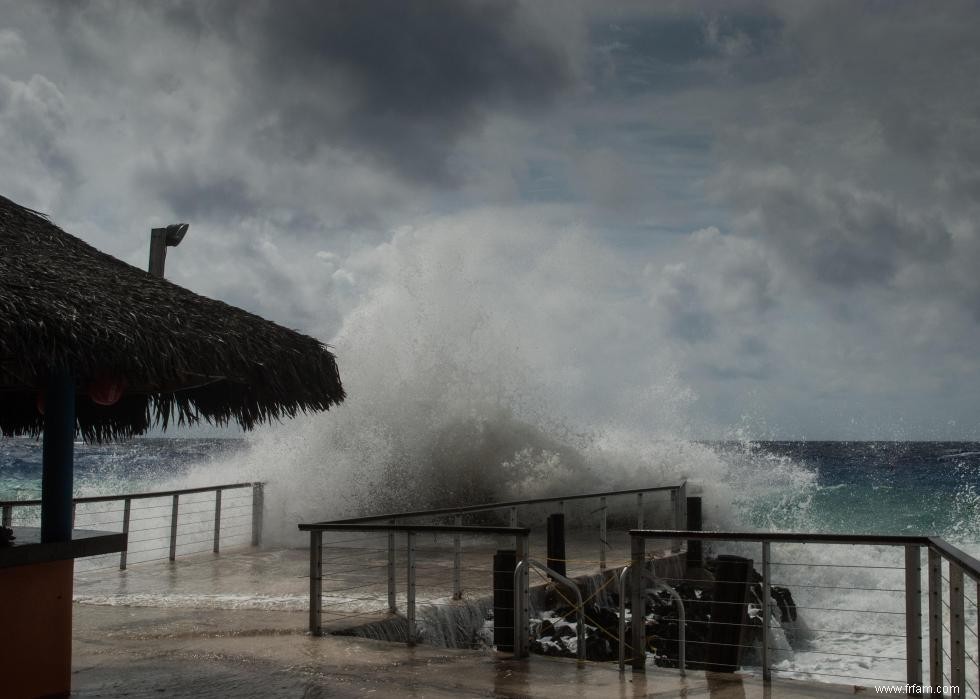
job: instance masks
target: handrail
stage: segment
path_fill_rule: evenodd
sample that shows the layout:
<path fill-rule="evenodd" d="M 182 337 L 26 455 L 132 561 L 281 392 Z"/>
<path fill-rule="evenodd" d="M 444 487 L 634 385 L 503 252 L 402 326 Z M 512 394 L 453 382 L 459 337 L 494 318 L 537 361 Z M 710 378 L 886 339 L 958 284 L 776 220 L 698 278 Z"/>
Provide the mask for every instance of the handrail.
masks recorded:
<path fill-rule="evenodd" d="M 659 580 L 648 571 L 642 571 L 642 578 L 653 583 L 655 587 L 668 592 L 674 601 L 678 616 L 678 661 L 680 672 L 682 676 L 686 674 L 686 615 L 683 600 L 674 588 Z M 619 648 L 618 663 L 620 672 L 625 672 L 625 579 L 632 566 L 626 565 L 618 575 L 619 611 L 618 629 L 619 635 Z M 633 624 L 637 623 L 637 615 L 634 609 L 633 614 Z M 646 616 L 641 614 L 639 618 Z M 634 648 L 634 653 L 638 651 Z"/>
<path fill-rule="evenodd" d="M 944 682 L 944 657 L 949 659 L 949 678 L 952 685 L 962 688 L 966 681 L 966 662 L 969 657 L 965 645 L 964 576 L 970 577 L 980 587 L 980 561 L 941 538 L 933 536 L 781 532 L 718 532 L 634 529 L 629 532 L 632 542 L 634 565 L 644 561 L 644 539 L 675 539 L 739 541 L 761 542 L 763 550 L 763 642 L 762 667 L 764 680 L 768 681 L 771 671 L 768 649 L 769 615 L 765 610 L 769 602 L 769 550 L 772 543 L 804 543 L 896 546 L 904 549 L 905 586 L 903 591 L 905 596 L 906 683 L 914 687 L 923 682 L 923 620 L 928 621 L 929 681 L 934 687 Z M 928 588 L 925 592 L 921 586 L 923 548 L 928 554 Z M 643 658 L 634 657 L 634 669 L 643 670 Z M 922 614 L 923 591 L 928 599 L 928 614 Z M 949 628 L 944 621 L 943 606 L 949 610 Z M 949 650 L 944 649 L 944 631 L 949 633 Z M 943 582 L 947 583 L 949 600 L 946 604 Z M 943 571 L 943 561 L 948 564 L 948 580 Z"/>
<path fill-rule="evenodd" d="M 312 636 L 322 636 L 321 609 L 323 593 L 322 586 L 322 540 L 324 531 L 383 532 L 388 533 L 387 560 L 388 608 L 393 614 L 397 611 L 395 587 L 395 532 L 406 533 L 407 552 L 406 608 L 407 642 L 414 645 L 416 634 L 416 591 L 415 534 L 420 533 L 460 533 L 506 535 L 514 536 L 517 544 L 516 550 L 526 552 L 530 528 L 470 525 L 392 524 L 380 524 L 349 522 L 325 522 L 298 525 L 299 529 L 310 533 L 310 594 L 309 627 Z M 455 544 L 459 547 L 459 536 Z"/>
<path fill-rule="evenodd" d="M 685 539 L 764 542 L 873 545 L 903 545 L 924 546 L 935 550 L 955 562 L 969 576 L 976 582 L 980 582 L 980 561 L 940 537 L 919 535 L 844 534 L 836 533 L 700 531 L 631 529 L 628 534 L 645 538 L 666 539 L 681 538 Z"/>
<path fill-rule="evenodd" d="M 514 590 L 522 589 L 520 582 L 520 576 L 525 566 L 533 566 L 543 571 L 572 589 L 577 599 L 578 603 L 576 607 L 578 620 L 577 625 L 577 655 L 579 660 L 586 660 L 585 623 L 585 613 L 583 597 L 578 587 L 573 581 L 534 559 L 527 558 L 516 563 L 514 574 Z M 516 633 L 523 633 L 527 631 L 523 618 L 524 603 L 519 604 L 515 601 L 514 609 L 515 623 L 514 628 Z M 529 594 L 529 590 L 523 589 L 521 594 Z"/>
<path fill-rule="evenodd" d="M 938 537 L 931 536 L 926 537 L 931 548 L 939 552 L 957 564 L 968 575 L 976 582 L 980 585 L 980 561 L 974 557 L 958 548 L 950 544 L 943 539 Z"/>
<path fill-rule="evenodd" d="M 564 496 L 507 501 L 449 508 L 441 508 L 425 510 L 408 511 L 326 521 L 320 523 L 355 523 L 425 516 L 434 516 L 483 512 L 522 506 L 603 497 L 611 497 L 652 492 L 661 492 L 674 491 L 680 488 L 679 484 L 673 485 L 579 494 Z"/>
<path fill-rule="evenodd" d="M 386 531 L 414 532 L 491 534 L 518 535 L 530 534 L 530 528 L 469 525 L 387 524 L 352 523 L 329 523 L 298 524 L 300 531 Z"/>
<path fill-rule="evenodd" d="M 73 497 L 72 502 L 72 525 L 75 526 L 77 506 L 86 504 L 118 502 L 123 504 L 121 521 L 122 533 L 126 539 L 128 548 L 131 519 L 136 511 L 155 508 L 132 508 L 132 502 L 138 500 L 171 498 L 169 534 L 169 561 L 176 561 L 178 542 L 178 525 L 180 513 L 180 497 L 184 495 L 207 493 L 214 493 L 213 551 L 216 555 L 220 550 L 222 499 L 223 491 L 248 488 L 252 490 L 251 515 L 251 542 L 253 546 L 260 546 L 262 538 L 264 503 L 264 481 L 245 482 L 159 491 Z M 8 528 L 12 525 L 15 508 L 35 507 L 43 505 L 41 500 L 1 500 L 0 505 L 0 525 Z M 119 569 L 126 570 L 128 563 L 129 550 L 123 550 L 120 554 Z"/>
<path fill-rule="evenodd" d="M 224 490 L 251 487 L 264 484 L 260 482 L 243 482 L 241 483 L 229 484 L 162 491 L 93 496 L 82 496 L 73 498 L 73 503 L 105 502 L 128 499 L 132 500 L 141 499 L 147 499 L 205 492 L 213 492 L 217 490 Z M 15 507 L 38 506 L 42 504 L 42 500 L 18 500 L 0 500 L 0 507 Z"/>

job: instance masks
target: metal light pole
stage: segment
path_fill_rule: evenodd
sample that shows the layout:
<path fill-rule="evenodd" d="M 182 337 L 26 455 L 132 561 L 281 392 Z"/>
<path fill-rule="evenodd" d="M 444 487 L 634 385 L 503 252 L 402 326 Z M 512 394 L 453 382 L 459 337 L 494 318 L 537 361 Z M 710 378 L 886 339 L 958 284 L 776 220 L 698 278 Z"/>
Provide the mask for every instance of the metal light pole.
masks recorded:
<path fill-rule="evenodd" d="M 189 223 L 180 223 L 161 228 L 151 229 L 151 236 L 149 262 L 148 270 L 150 274 L 159 277 L 164 277 L 164 270 L 166 258 L 167 247 L 177 247 L 188 231 Z"/>

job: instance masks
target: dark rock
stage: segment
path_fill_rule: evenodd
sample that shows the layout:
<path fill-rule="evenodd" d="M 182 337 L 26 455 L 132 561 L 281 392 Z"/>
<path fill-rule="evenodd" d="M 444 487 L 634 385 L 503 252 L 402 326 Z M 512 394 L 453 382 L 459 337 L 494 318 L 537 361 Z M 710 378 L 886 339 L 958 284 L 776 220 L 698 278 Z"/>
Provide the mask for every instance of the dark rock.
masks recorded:
<path fill-rule="evenodd" d="M 706 563 L 705 580 L 682 582 L 673 588 L 684 602 L 687 668 L 704 669 L 713 598 L 713 588 L 711 575 L 712 563 Z M 665 591 L 647 594 L 644 606 L 645 650 L 654 654 L 656 665 L 676 668 L 679 663 L 679 618 L 673 597 Z M 586 658 L 597 661 L 616 661 L 619 649 L 619 619 L 617 594 L 612 593 L 604 598 L 613 605 L 586 604 Z M 566 640 L 576 637 L 576 613 L 560 595 L 553 595 L 557 608 L 551 613 L 562 618 L 535 620 L 532 624 L 537 636 L 531 645 L 531 652 L 555 656 L 576 657 Z M 761 646 L 763 613 L 769 613 L 770 604 L 762 604 L 761 575 L 754 571 L 750 592 L 748 621 L 742 641 L 748 647 L 743 657 L 743 664 L 757 663 L 757 654 L 753 648 Z M 783 587 L 770 587 L 771 603 L 778 609 L 781 623 L 796 622 L 797 610 L 790 591 Z M 632 621 L 625 626 L 626 644 L 632 636 Z"/>

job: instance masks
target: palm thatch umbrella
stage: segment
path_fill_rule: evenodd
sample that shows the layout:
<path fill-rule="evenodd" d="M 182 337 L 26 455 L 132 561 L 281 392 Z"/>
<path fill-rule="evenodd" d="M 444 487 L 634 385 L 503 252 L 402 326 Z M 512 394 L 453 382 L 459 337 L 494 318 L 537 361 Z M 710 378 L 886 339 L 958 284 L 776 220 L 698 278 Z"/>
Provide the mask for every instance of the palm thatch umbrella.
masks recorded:
<path fill-rule="evenodd" d="M 74 436 L 96 441 L 142 434 L 153 425 L 190 424 L 203 420 L 221 426 L 233 421 L 247 430 L 259 423 L 295 416 L 299 412 L 327 410 L 345 397 L 333 354 L 321 342 L 224 303 L 200 296 L 101 252 L 60 229 L 42 215 L 0 196 L 0 431 L 6 436 L 44 434 L 44 470 L 42 493 L 42 536 L 47 540 L 70 539 L 71 463 Z M 67 463 L 67 501 L 63 472 Z M 118 402 L 107 404 L 121 392 Z"/>

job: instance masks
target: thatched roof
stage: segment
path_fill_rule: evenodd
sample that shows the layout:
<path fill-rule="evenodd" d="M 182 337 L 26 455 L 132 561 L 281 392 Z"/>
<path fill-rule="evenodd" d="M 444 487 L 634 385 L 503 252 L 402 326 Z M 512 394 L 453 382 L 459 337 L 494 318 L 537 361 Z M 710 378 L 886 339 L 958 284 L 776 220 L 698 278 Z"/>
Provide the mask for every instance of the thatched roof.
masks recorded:
<path fill-rule="evenodd" d="M 325 410 L 345 397 L 333 354 L 321 342 L 224 303 L 201 296 L 101 252 L 52 224 L 47 218 L 0 196 L 0 429 L 4 435 L 40 434 L 44 423 L 36 401 L 50 374 L 68 371 L 77 379 L 77 428 L 86 439 L 97 440 L 143 433 L 153 424 L 192 423 L 202 419 L 221 425 L 234 421 L 248 430 L 258 423 L 308 411 Z M 126 395 L 112 407 L 99 406 L 85 396 L 89 383 L 105 375 L 122 378 L 127 386 Z"/>

